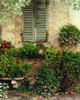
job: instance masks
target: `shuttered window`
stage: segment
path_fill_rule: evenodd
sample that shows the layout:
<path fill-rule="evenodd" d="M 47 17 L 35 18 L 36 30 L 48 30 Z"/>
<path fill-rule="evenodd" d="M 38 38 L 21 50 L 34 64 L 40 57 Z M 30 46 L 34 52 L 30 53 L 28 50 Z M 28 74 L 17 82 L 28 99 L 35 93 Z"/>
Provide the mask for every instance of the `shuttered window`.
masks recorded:
<path fill-rule="evenodd" d="M 33 1 L 30 5 L 25 7 L 23 10 L 23 41 L 31 41 L 36 42 L 41 41 L 43 41 L 41 40 L 46 41 L 46 0 L 33 0 Z"/>

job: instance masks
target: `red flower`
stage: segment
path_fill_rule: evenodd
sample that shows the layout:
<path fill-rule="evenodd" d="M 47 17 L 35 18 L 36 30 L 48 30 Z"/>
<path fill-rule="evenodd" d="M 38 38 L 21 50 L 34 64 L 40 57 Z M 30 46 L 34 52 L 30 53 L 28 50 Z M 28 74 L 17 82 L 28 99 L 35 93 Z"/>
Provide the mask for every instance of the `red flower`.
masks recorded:
<path fill-rule="evenodd" d="M 46 47 L 47 50 L 49 47 Z"/>
<path fill-rule="evenodd" d="M 41 41 L 40 44 L 43 44 L 44 42 L 45 41 Z"/>
<path fill-rule="evenodd" d="M 5 65 L 4 63 L 3 66 Z"/>
<path fill-rule="evenodd" d="M 5 48 L 5 45 L 3 43 L 2 47 Z"/>
<path fill-rule="evenodd" d="M 13 63 L 13 61 L 10 62 Z"/>
<path fill-rule="evenodd" d="M 2 41 L 6 44 L 7 43 L 6 40 L 4 40 Z"/>
<path fill-rule="evenodd" d="M 19 55 L 22 56 L 22 54 Z"/>
<path fill-rule="evenodd" d="M 22 75 L 18 75 L 18 77 L 22 77 Z"/>
<path fill-rule="evenodd" d="M 50 48 L 53 48 L 51 45 Z"/>
<path fill-rule="evenodd" d="M 80 81 L 80 78 L 79 79 Z"/>
<path fill-rule="evenodd" d="M 14 53 L 13 56 L 16 56 Z"/>
<path fill-rule="evenodd" d="M 71 75 L 69 75 L 69 78 L 71 78 Z"/>
<path fill-rule="evenodd" d="M 79 71 L 76 72 L 79 73 Z"/>
<path fill-rule="evenodd" d="M 12 46 L 12 48 L 15 48 L 15 46 Z"/>
<path fill-rule="evenodd" d="M 9 47 L 11 48 L 13 46 L 10 45 Z"/>
<path fill-rule="evenodd" d="M 5 45 L 8 47 L 9 47 L 9 44 Z"/>
<path fill-rule="evenodd" d="M 68 73 L 68 71 L 65 72 Z"/>
<path fill-rule="evenodd" d="M 70 82 L 73 82 L 73 80 L 70 80 Z"/>
<path fill-rule="evenodd" d="M 10 58 L 7 59 L 10 60 Z"/>

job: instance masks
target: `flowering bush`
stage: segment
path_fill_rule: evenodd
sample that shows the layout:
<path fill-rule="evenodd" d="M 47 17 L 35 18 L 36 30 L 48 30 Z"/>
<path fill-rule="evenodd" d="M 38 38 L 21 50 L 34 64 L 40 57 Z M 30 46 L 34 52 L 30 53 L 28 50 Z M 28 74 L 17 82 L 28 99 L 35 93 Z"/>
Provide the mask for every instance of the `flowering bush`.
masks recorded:
<path fill-rule="evenodd" d="M 45 65 L 41 65 L 43 66 L 36 72 L 34 79 L 35 77 L 35 82 L 34 86 L 33 91 L 34 94 L 38 94 L 38 95 L 46 97 L 49 96 L 56 95 L 56 93 L 63 92 L 74 93 L 72 92 L 80 93 L 80 52 L 75 52 L 77 53 L 72 52 L 68 52 L 63 50 L 58 50 L 60 49 L 55 50 L 54 48 L 48 48 L 45 53 Z"/>
<path fill-rule="evenodd" d="M 1 56 L 0 57 L 0 77 L 10 77 L 11 78 L 18 77 L 22 76 L 21 77 L 26 73 L 28 72 L 31 67 L 30 68 L 30 64 L 27 63 L 23 65 L 22 66 L 20 60 L 17 58 L 11 57 L 9 58 L 3 55 Z M 25 66 L 25 67 L 24 68 L 24 66 Z"/>
<path fill-rule="evenodd" d="M 0 81 L 0 99 L 3 98 L 1 99 L 6 99 L 7 97 L 7 89 L 9 88 L 8 84 L 4 83 L 1 83 Z"/>
<path fill-rule="evenodd" d="M 10 58 L 10 57 L 14 57 L 18 58 L 18 52 L 19 50 L 15 48 L 12 48 L 8 50 L 5 55 Z"/>
<path fill-rule="evenodd" d="M 12 46 L 11 42 L 7 42 L 6 40 L 3 40 L 1 44 L 1 47 L 4 48 L 14 48 L 16 46 Z"/>
<path fill-rule="evenodd" d="M 56 92 L 60 91 L 60 87 L 59 89 L 60 85 L 60 79 L 59 81 L 58 77 L 55 76 L 55 73 L 53 69 L 52 71 L 50 67 L 46 67 L 45 65 L 41 65 L 43 66 L 36 72 L 35 77 L 35 85 L 34 83 L 33 93 L 36 94 L 40 95 L 44 97 L 46 97 L 51 96 L 56 94 L 54 93 L 58 93 Z"/>
<path fill-rule="evenodd" d="M 80 84 L 80 52 L 75 52 L 77 53 L 72 52 L 68 52 L 63 50 L 59 50 L 61 51 L 57 50 L 56 51 L 54 50 L 53 52 L 49 50 L 47 50 L 45 54 L 46 54 L 45 57 L 45 64 L 51 68 L 53 71 L 54 69 L 55 75 L 55 77 L 59 77 L 60 81 L 60 87 L 61 91 L 66 92 L 66 91 L 70 93 L 73 92 L 80 92 L 79 88 Z"/>
<path fill-rule="evenodd" d="M 80 42 L 80 31 L 75 25 L 69 24 L 68 25 L 64 25 L 60 30 L 58 38 L 59 44 L 61 47 L 67 46 L 70 47 L 68 46 L 73 46 L 78 45 L 76 44 Z"/>

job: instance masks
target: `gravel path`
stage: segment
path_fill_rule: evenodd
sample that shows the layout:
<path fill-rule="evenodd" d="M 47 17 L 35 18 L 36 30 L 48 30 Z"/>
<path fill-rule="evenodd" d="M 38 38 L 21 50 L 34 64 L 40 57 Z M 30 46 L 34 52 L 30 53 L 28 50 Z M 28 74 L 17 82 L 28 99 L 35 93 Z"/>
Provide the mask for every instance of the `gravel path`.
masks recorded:
<path fill-rule="evenodd" d="M 16 96 L 10 96 L 9 94 L 8 99 L 4 99 L 7 100 L 80 100 L 80 95 L 64 95 L 55 97 L 51 97 L 47 99 L 48 98 L 43 98 L 45 99 L 41 98 L 32 97 L 28 97 Z M 0 100 L 2 100 L 1 98 Z"/>

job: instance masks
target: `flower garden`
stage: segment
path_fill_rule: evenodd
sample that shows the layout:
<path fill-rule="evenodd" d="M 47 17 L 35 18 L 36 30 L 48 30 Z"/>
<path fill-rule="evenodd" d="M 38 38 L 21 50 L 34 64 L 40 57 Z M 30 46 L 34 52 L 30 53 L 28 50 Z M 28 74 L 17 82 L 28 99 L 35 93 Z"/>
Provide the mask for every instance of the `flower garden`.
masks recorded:
<path fill-rule="evenodd" d="M 17 49 L 17 48 L 10 43 L 12 42 L 8 42 L 5 40 L 1 41 L 0 50 L 0 77 L 7 77 L 13 79 L 16 77 L 21 77 L 25 75 L 26 73 L 30 72 L 31 68 L 32 68 L 30 63 L 26 61 L 26 63 L 22 63 L 22 62 L 25 58 L 27 59 L 34 58 L 42 56 L 43 58 L 43 63 L 41 63 L 41 68 L 38 69 L 33 77 L 35 84 L 34 82 L 33 88 L 31 88 L 27 87 L 25 80 L 24 82 L 18 90 L 20 92 L 24 92 L 34 96 L 34 95 L 38 95 L 44 97 L 55 96 L 60 94 L 61 93 L 67 93 L 71 94 L 80 93 L 80 52 L 78 51 L 74 52 L 68 49 L 78 45 L 77 44 L 80 42 L 80 30 L 75 27 L 76 26 L 70 24 L 70 25 L 64 25 L 60 31 L 58 38 L 60 47 L 58 48 L 57 48 L 52 45 L 51 45 L 48 47 L 46 47 L 44 41 L 42 41 L 38 43 L 35 45 L 32 43 L 23 43 L 21 47 Z M 6 92 L 0 89 L 0 96 L 2 92 L 3 91 L 3 94 Z M 40 55 L 40 50 L 42 50 L 42 52 Z M 4 87 L 3 84 L 2 86 Z"/>

